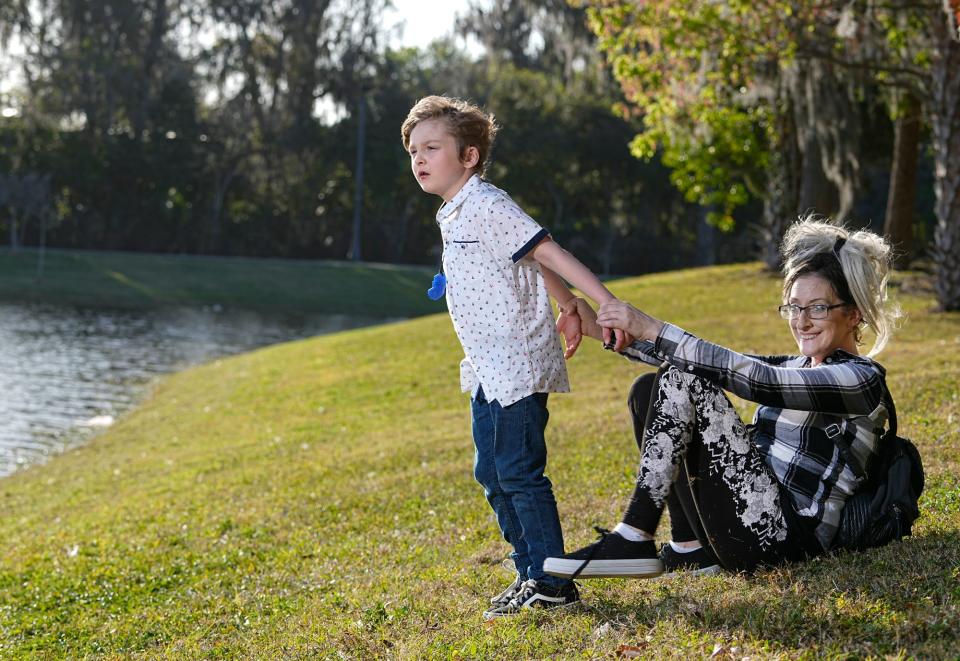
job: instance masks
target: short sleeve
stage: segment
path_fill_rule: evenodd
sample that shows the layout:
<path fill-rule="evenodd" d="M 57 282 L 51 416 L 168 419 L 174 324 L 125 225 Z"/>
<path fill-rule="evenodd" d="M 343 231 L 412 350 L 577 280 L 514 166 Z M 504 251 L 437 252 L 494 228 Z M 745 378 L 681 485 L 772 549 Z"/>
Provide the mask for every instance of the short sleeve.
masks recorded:
<path fill-rule="evenodd" d="M 489 204 L 484 220 L 480 224 L 480 235 L 487 247 L 501 263 L 516 263 L 528 254 L 541 240 L 550 234 L 522 210 L 519 206 L 508 197 L 498 197 Z"/>

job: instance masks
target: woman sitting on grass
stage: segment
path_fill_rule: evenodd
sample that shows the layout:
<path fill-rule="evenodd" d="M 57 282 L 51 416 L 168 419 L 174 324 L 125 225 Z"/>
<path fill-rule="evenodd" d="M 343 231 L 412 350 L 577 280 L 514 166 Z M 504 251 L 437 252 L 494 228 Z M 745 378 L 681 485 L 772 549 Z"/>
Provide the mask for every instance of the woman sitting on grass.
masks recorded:
<path fill-rule="evenodd" d="M 601 328 L 622 328 L 638 339 L 621 353 L 631 359 L 662 366 L 657 373 L 641 376 L 630 391 L 629 403 L 641 456 L 636 486 L 621 523 L 586 548 L 545 561 L 545 572 L 562 577 L 648 577 L 683 568 L 695 571 L 743 570 L 816 556 L 831 548 L 845 503 L 863 481 L 879 446 L 888 412 L 882 401 L 886 391 L 884 367 L 859 353 L 862 326 L 870 326 L 877 338 L 868 356 L 876 355 L 888 341 L 896 311 L 885 306 L 891 246 L 870 231 L 849 232 L 831 224 L 807 219 L 793 225 L 784 237 L 783 305 L 778 307 L 798 346 L 800 356 L 750 356 L 712 344 L 620 301 L 602 305 L 596 317 L 586 303 L 578 302 L 585 333 L 600 340 Z M 744 425 L 722 388 L 759 405 L 752 425 Z M 670 512 L 672 541 L 657 552 L 653 539 L 665 506 Z"/>

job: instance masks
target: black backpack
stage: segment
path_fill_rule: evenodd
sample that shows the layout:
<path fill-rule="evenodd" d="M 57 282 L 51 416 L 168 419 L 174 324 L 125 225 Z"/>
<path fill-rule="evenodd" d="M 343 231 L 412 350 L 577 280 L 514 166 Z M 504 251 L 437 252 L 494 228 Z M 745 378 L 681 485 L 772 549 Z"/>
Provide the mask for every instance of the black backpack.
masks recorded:
<path fill-rule="evenodd" d="M 879 441 L 879 453 L 872 468 L 872 475 L 846 503 L 842 511 L 840 524 L 833 547 L 852 550 L 861 550 L 885 545 L 891 541 L 910 535 L 913 522 L 919 517 L 918 500 L 924 486 L 924 473 L 920 455 L 915 445 L 909 440 L 897 435 L 897 421 L 895 405 L 887 389 L 883 400 L 889 412 L 889 429 Z"/>

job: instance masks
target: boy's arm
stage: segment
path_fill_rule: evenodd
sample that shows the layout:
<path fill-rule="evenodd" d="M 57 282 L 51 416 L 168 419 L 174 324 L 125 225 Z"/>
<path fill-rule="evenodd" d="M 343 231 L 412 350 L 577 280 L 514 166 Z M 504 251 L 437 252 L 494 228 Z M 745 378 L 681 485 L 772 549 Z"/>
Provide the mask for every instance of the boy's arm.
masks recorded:
<path fill-rule="evenodd" d="M 582 292 L 599 304 L 617 300 L 592 272 L 575 257 L 547 236 L 530 251 L 530 255 L 544 267 L 572 284 Z M 624 331 L 615 329 L 615 350 L 619 351 L 632 342 L 632 338 L 628 337 Z M 603 342 L 607 345 L 610 341 L 610 329 L 603 328 Z M 564 289 L 569 293 L 565 285 Z"/>
<path fill-rule="evenodd" d="M 599 305 L 616 300 L 613 295 L 588 268 L 570 253 L 561 247 L 549 237 L 545 237 L 531 250 L 530 255 L 538 262 L 573 285 Z"/>
<path fill-rule="evenodd" d="M 541 269 L 548 294 L 558 303 L 558 306 L 562 312 L 575 313 L 576 309 L 574 302 L 575 296 L 562 279 L 547 266 L 541 264 Z"/>

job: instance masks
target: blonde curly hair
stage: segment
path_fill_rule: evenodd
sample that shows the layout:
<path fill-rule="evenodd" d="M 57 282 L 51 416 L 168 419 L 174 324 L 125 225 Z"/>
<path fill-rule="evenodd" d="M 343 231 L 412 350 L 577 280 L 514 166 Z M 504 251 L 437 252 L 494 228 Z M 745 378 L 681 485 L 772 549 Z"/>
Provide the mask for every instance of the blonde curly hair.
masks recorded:
<path fill-rule="evenodd" d="M 485 112 L 479 107 L 461 99 L 443 96 L 431 95 L 420 99 L 410 110 L 401 127 L 401 138 L 404 149 L 408 151 L 410 144 L 410 136 L 414 128 L 421 122 L 432 119 L 443 119 L 456 141 L 460 158 L 465 159 L 468 147 L 475 147 L 478 152 L 477 172 L 482 178 L 486 171 L 492 146 L 499 128 L 493 115 Z"/>
<path fill-rule="evenodd" d="M 872 357 L 880 353 L 889 341 L 901 312 L 898 305 L 888 303 L 887 285 L 892 259 L 892 248 L 884 238 L 868 230 L 852 231 L 841 225 L 829 222 L 819 217 L 809 215 L 801 218 L 786 230 L 780 249 L 784 259 L 783 272 L 784 276 L 783 293 L 785 301 L 797 278 L 807 274 L 817 274 L 831 283 L 837 296 L 845 303 L 856 305 L 863 323 L 875 333 L 875 342 L 867 355 Z M 856 328 L 856 342 L 861 343 L 860 328 Z"/>

